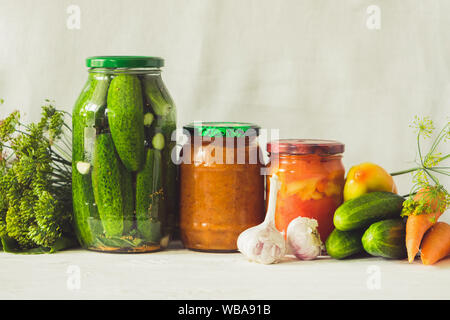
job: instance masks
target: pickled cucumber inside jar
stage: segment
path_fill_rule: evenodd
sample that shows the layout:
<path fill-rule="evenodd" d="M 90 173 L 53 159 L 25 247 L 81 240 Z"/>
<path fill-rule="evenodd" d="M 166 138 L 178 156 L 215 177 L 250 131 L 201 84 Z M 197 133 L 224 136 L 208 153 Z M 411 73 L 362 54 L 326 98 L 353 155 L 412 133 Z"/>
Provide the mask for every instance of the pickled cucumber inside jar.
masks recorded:
<path fill-rule="evenodd" d="M 343 200 L 343 191 L 345 171 L 342 161 L 342 154 L 344 150 L 344 144 L 336 141 L 326 140 L 284 139 L 272 141 L 267 144 L 267 150 L 270 156 L 270 163 L 268 164 L 269 176 L 276 173 L 282 184 L 278 194 L 275 218 L 275 223 L 278 230 L 286 232 L 288 226 L 291 221 L 299 216 L 317 219 L 319 234 L 324 242 L 333 229 L 333 218 L 334 212 Z M 269 180 L 267 180 L 267 193 L 270 188 Z"/>

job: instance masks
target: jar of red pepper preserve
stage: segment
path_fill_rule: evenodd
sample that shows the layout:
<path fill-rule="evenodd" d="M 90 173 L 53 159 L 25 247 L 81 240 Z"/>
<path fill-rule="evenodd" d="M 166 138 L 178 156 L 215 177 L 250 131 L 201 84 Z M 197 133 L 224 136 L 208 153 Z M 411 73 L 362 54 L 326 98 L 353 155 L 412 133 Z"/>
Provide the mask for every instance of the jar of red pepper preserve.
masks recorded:
<path fill-rule="evenodd" d="M 278 230 L 285 233 L 290 222 L 295 218 L 300 216 L 317 219 L 318 224 L 318 230 L 324 242 L 333 229 L 333 216 L 336 209 L 343 202 L 343 191 L 345 171 L 342 161 L 342 154 L 344 150 L 344 144 L 336 141 L 328 140 L 284 139 L 270 142 L 266 145 L 270 160 L 268 171 L 268 178 L 273 174 L 277 174 L 282 185 L 278 193 L 275 219 L 275 223 Z M 267 195 L 270 188 L 269 179 L 267 179 Z"/>

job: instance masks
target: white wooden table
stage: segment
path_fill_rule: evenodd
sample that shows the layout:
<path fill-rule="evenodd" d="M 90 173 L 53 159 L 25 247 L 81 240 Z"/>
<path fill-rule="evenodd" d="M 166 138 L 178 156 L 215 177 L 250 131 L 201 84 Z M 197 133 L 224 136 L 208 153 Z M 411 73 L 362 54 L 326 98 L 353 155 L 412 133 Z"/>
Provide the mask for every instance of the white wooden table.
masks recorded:
<path fill-rule="evenodd" d="M 274 265 L 262 265 L 246 261 L 240 253 L 223 254 L 203 253 L 184 250 L 179 243 L 173 243 L 167 251 L 144 254 L 113 254 L 92 252 L 79 249 L 60 252 L 55 254 L 23 255 L 0 253 L 0 299 L 7 299 L 348 299 L 450 299 L 450 257 L 433 266 L 424 266 L 418 261 L 411 265 L 404 261 L 392 261 L 379 258 L 364 258 L 340 261 L 324 257 L 314 261 L 299 261 L 288 257 L 281 263 Z"/>

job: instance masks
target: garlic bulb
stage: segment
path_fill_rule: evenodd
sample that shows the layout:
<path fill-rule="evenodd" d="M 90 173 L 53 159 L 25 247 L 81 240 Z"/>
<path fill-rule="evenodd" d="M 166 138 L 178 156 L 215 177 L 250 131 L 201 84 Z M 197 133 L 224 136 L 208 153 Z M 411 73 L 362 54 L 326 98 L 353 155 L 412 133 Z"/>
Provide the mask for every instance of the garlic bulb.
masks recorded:
<path fill-rule="evenodd" d="M 286 245 L 284 237 L 276 228 L 274 223 L 277 194 L 281 184 L 275 174 L 270 179 L 270 188 L 268 208 L 264 222 L 257 226 L 247 229 L 239 235 L 237 242 L 238 249 L 242 253 L 251 261 L 266 264 L 276 263 L 282 259 L 286 252 Z"/>
<path fill-rule="evenodd" d="M 323 248 L 323 244 L 317 229 L 318 225 L 317 220 L 304 217 L 297 217 L 290 222 L 287 229 L 287 242 L 289 253 L 291 253 L 301 260 L 311 260 L 319 256 Z"/>

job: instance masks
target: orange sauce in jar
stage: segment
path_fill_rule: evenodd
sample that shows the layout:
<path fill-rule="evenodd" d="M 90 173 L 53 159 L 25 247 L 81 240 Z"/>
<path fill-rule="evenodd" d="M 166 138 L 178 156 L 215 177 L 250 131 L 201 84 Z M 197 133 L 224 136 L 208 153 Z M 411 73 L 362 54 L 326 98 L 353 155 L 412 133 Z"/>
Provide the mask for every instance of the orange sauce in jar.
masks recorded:
<path fill-rule="evenodd" d="M 341 160 L 345 145 L 335 141 L 325 140 L 300 140 L 290 139 L 288 140 L 279 140 L 268 143 L 267 148 L 270 155 L 269 176 L 276 173 L 282 185 L 278 193 L 275 219 L 275 223 L 278 230 L 285 233 L 290 222 L 299 216 L 317 219 L 318 229 L 322 241 L 325 241 L 334 228 L 333 223 L 334 212 L 343 200 L 343 193 L 345 170 Z"/>
<path fill-rule="evenodd" d="M 241 232 L 262 222 L 264 218 L 264 177 L 261 173 L 260 150 L 257 141 L 257 136 L 237 137 L 215 137 L 193 136 L 183 148 L 180 169 L 180 222 L 181 236 L 184 246 L 194 250 L 218 252 L 232 252 L 237 250 L 237 238 Z M 233 123 L 226 123 L 227 126 L 233 126 Z M 217 123 L 207 124 L 217 126 Z"/>

